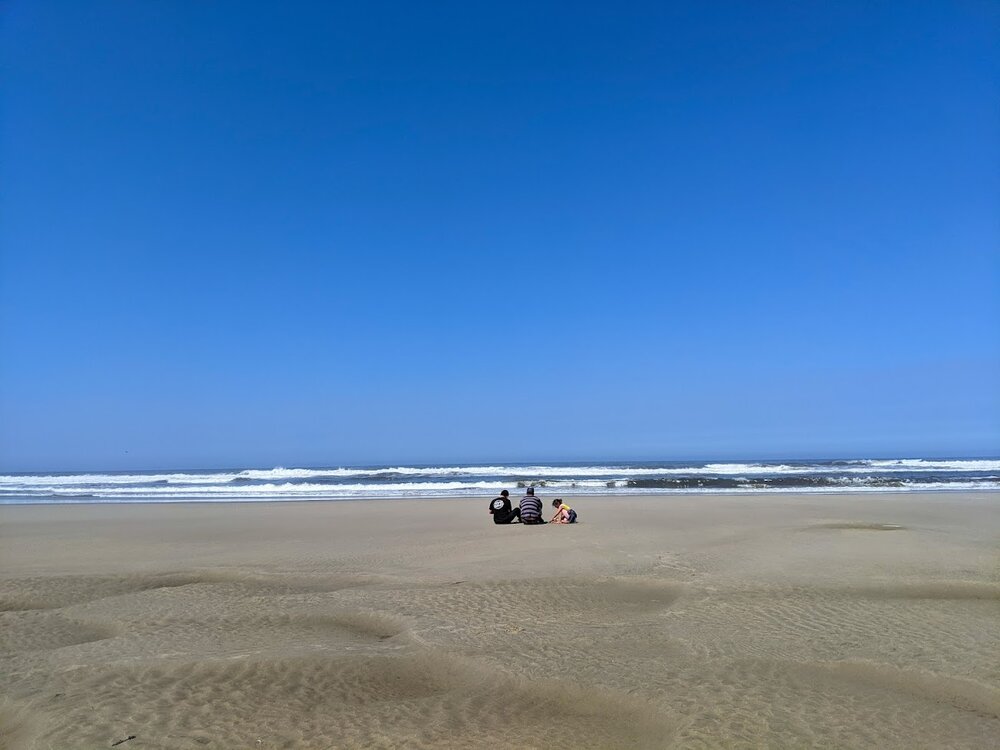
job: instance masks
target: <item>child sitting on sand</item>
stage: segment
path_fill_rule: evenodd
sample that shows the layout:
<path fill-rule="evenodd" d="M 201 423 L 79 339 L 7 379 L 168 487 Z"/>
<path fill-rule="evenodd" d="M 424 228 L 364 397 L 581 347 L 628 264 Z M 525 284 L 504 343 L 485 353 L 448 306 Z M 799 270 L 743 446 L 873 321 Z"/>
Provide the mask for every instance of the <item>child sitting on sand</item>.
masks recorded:
<path fill-rule="evenodd" d="M 552 505 L 557 509 L 550 522 L 557 524 L 564 524 L 575 523 L 577 519 L 577 512 L 558 498 L 552 501 Z"/>

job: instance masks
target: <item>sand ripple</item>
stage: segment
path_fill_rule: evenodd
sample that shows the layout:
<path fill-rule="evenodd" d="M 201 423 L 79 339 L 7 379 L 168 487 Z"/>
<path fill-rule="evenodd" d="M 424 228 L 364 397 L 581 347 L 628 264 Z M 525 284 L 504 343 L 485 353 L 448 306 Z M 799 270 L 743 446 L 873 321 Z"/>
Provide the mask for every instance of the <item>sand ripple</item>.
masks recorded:
<path fill-rule="evenodd" d="M 588 512 L 586 526 L 559 529 L 481 528 L 454 516 L 455 503 L 430 516 L 424 503 L 379 509 L 369 504 L 252 509 L 218 518 L 216 527 L 193 526 L 201 536 L 230 533 L 187 570 L 183 554 L 142 561 L 144 569 L 115 575 L 67 575 L 37 559 L 23 576 L 5 565 L 0 590 L 0 750 L 103 748 L 134 734 L 123 750 L 201 748 L 697 748 L 980 749 L 1000 747 L 1000 586 L 995 577 L 995 517 L 976 505 L 940 507 L 933 497 L 909 515 L 898 499 L 884 500 L 879 510 L 825 500 L 720 501 L 714 516 L 693 501 L 682 516 L 675 505 L 635 504 L 638 514 L 622 515 L 618 499 Z M 213 518 L 213 508 L 119 510 L 138 520 L 124 540 L 141 533 L 147 513 Z M 268 559 L 264 545 L 247 552 L 245 540 L 270 538 L 277 518 L 289 540 Z M 904 528 L 835 519 L 842 515 L 898 521 Z M 118 561 L 123 572 L 138 559 L 135 549 Z M 102 557 L 92 570 L 116 570 Z M 975 510 L 961 526 L 952 516 Z"/>

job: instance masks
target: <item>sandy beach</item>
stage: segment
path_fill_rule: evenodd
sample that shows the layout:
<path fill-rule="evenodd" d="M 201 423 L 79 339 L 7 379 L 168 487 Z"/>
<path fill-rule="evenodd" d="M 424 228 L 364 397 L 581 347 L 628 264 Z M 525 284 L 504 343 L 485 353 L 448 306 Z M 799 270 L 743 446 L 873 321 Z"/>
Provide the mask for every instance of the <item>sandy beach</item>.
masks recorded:
<path fill-rule="evenodd" d="M 872 493 L 847 495 L 692 496 L 570 499 L 582 522 L 568 527 L 493 526 L 484 499 L 263 503 L 0 506 L 0 747 L 7 748 L 560 748 L 1000 748 L 1000 495 Z"/>

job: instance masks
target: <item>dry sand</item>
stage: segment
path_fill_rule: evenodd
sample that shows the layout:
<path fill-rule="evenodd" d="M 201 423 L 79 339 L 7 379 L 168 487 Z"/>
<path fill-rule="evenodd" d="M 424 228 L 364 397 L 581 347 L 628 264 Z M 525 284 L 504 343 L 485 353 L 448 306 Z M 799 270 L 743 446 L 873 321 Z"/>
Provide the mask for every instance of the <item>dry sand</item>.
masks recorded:
<path fill-rule="evenodd" d="M 1000 597 L 997 494 L 874 495 L 575 499 L 582 523 L 567 527 L 494 527 L 483 499 L 259 504 L 38 506 L 0 507 L 0 748 L 104 748 L 134 735 L 119 748 L 729 748 L 1000 748 Z"/>

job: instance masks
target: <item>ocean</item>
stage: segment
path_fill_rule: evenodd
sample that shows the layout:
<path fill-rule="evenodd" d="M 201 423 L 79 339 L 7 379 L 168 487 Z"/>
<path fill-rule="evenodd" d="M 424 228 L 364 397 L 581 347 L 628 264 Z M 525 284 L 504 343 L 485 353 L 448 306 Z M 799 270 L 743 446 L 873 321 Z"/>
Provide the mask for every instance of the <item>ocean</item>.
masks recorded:
<path fill-rule="evenodd" d="M 767 492 L 819 493 L 824 492 L 983 491 L 1000 490 L 1000 459 L 907 459 L 802 460 L 726 462 L 611 462 L 429 466 L 345 466 L 326 468 L 278 468 L 201 471 L 148 471 L 84 473 L 16 473 L 0 476 L 0 504 L 98 502 L 252 501 L 491 496 L 506 488 L 516 495 L 520 488 L 534 485 L 542 496 L 670 494 L 751 494 Z"/>

